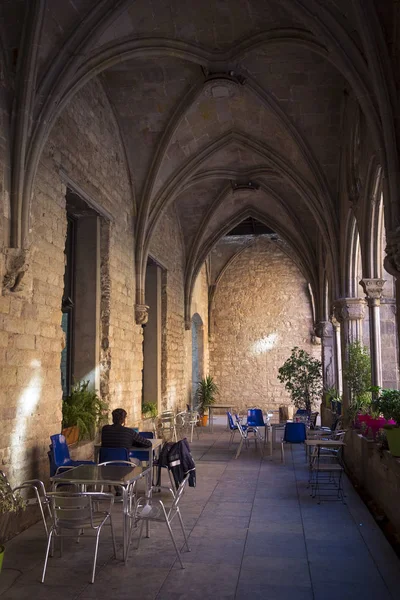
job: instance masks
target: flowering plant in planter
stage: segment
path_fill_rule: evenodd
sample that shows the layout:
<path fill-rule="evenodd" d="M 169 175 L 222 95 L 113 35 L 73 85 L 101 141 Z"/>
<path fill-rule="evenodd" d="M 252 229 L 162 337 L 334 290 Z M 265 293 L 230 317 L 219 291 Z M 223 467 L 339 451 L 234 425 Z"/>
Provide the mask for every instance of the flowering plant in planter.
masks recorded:
<path fill-rule="evenodd" d="M 382 389 L 379 397 L 376 403 L 379 410 L 388 421 L 392 420 L 392 423 L 384 424 L 384 429 L 385 429 L 390 451 L 395 457 L 400 457 L 400 391 L 392 389 Z"/>

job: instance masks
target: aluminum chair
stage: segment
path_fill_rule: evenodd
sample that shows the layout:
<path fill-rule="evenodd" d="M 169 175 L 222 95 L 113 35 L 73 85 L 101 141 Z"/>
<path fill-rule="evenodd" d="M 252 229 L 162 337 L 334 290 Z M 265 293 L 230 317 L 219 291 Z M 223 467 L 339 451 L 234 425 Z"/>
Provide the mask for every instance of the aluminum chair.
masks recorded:
<path fill-rule="evenodd" d="M 98 550 L 99 538 L 103 525 L 108 521 L 111 527 L 114 552 L 114 557 L 116 557 L 116 545 L 111 513 L 114 498 L 112 494 L 107 494 L 99 492 L 85 492 L 81 493 L 61 492 L 56 491 L 48 493 L 51 502 L 52 518 L 53 522 L 49 533 L 41 582 L 44 583 L 50 550 L 55 537 L 63 538 L 64 537 L 73 537 L 64 535 L 63 531 L 74 531 L 78 536 L 85 530 L 92 530 L 96 532 L 96 538 L 91 583 L 94 583 Z M 60 545 L 60 553 L 62 548 Z"/>
<path fill-rule="evenodd" d="M 332 448 L 325 448 L 321 446 L 315 447 L 310 459 L 310 469 L 309 484 L 312 487 L 311 496 L 316 499 L 319 505 L 322 497 L 333 496 L 344 502 L 344 492 L 342 484 L 343 479 L 344 467 L 342 459 L 342 446 L 336 449 Z M 342 436 L 338 436 L 338 440 L 342 440 Z"/>
<path fill-rule="evenodd" d="M 168 410 L 164 411 L 160 414 L 160 422 L 161 434 L 164 439 L 169 439 L 171 438 L 176 440 L 175 420 L 175 416 L 173 411 Z"/>
<path fill-rule="evenodd" d="M 23 481 L 19 486 L 12 488 L 5 473 L 0 470 L 0 478 L 8 489 L 11 495 L 14 499 L 16 498 L 15 493 L 24 490 L 29 490 L 33 492 L 35 497 L 31 500 L 25 501 L 29 504 L 34 503 L 38 504 L 46 536 L 47 538 L 49 534 L 45 513 L 46 508 L 50 519 L 52 518 L 50 507 L 49 499 L 42 481 L 37 479 Z"/>
<path fill-rule="evenodd" d="M 178 435 L 180 440 L 182 436 L 185 432 L 187 425 L 188 414 L 186 410 L 181 412 L 177 413 L 174 418 L 174 422 L 173 441 L 178 441 Z"/>
<path fill-rule="evenodd" d="M 187 412 L 188 417 L 187 421 L 188 429 L 190 428 L 190 441 L 192 444 L 193 440 L 193 436 L 194 430 L 196 430 L 197 438 L 198 440 L 199 438 L 200 428 L 198 427 L 200 419 L 200 418 L 199 414 L 197 410 L 191 410 Z"/>
<path fill-rule="evenodd" d="M 131 543 L 133 531 L 140 522 L 140 529 L 137 547 L 138 550 L 142 538 L 144 523 L 157 522 L 165 523 L 168 530 L 178 558 L 182 569 L 184 568 L 179 550 L 174 536 L 172 531 L 171 524 L 174 518 L 178 518 L 184 538 L 187 551 L 190 551 L 182 517 L 180 511 L 179 504 L 182 497 L 189 478 L 189 472 L 185 477 L 175 492 L 174 490 L 174 483 L 169 470 L 171 485 L 170 489 L 172 502 L 170 506 L 166 506 L 162 500 L 153 497 L 145 496 L 138 498 L 135 504 L 134 510 L 127 513 L 130 519 L 131 525 L 129 538 L 125 561 L 127 565 L 129 551 Z"/>
<path fill-rule="evenodd" d="M 306 428 L 305 423 L 301 422 L 297 423 L 286 423 L 284 432 L 284 436 L 281 445 L 281 459 L 284 464 L 284 444 L 288 443 L 293 444 L 304 444 L 306 437 Z"/>

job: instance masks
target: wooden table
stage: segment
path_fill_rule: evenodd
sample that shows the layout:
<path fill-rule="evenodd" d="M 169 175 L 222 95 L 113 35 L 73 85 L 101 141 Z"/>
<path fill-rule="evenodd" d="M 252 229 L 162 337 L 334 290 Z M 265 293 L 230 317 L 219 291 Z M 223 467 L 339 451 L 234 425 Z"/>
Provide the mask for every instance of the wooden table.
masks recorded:
<path fill-rule="evenodd" d="M 121 487 L 122 491 L 123 505 L 123 558 L 125 560 L 129 535 L 129 494 L 131 485 L 135 482 L 144 477 L 146 478 L 146 495 L 152 493 L 151 476 L 152 472 L 150 466 L 145 468 L 138 466 L 133 467 L 110 465 L 106 466 L 90 465 L 80 465 L 50 478 L 54 490 L 58 483 L 66 483 L 81 486 L 83 490 L 88 485 L 101 486 L 107 485 Z"/>

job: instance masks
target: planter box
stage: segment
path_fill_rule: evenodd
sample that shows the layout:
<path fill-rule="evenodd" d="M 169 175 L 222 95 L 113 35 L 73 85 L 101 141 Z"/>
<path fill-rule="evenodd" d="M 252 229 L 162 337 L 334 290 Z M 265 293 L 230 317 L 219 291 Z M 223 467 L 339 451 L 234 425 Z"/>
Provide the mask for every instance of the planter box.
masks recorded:
<path fill-rule="evenodd" d="M 344 459 L 348 469 L 357 481 L 368 493 L 373 500 L 380 506 L 398 534 L 400 535 L 400 513 L 399 509 L 400 499 L 400 459 L 396 458 L 387 450 L 381 451 L 378 445 L 372 440 L 368 440 L 355 430 L 349 430 L 345 435 Z"/>

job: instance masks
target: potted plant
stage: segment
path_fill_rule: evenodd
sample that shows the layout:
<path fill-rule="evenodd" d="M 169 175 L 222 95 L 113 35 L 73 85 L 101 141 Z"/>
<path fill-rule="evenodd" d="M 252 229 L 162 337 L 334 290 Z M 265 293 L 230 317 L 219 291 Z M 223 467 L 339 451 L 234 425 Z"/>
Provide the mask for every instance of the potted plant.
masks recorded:
<path fill-rule="evenodd" d="M 196 395 L 197 407 L 201 420 L 201 424 L 206 427 L 208 419 L 208 414 L 205 414 L 209 406 L 215 403 L 216 398 L 215 398 L 218 393 L 218 386 L 214 381 L 212 376 L 208 375 L 199 381 L 197 385 Z"/>
<path fill-rule="evenodd" d="M 156 433 L 156 420 L 158 413 L 157 404 L 154 402 L 144 402 L 142 405 L 142 418 L 145 419 L 150 419 L 151 421 L 152 430 Z"/>
<path fill-rule="evenodd" d="M 348 386 L 350 393 L 350 400 L 347 415 L 348 419 L 354 423 L 365 421 L 368 427 L 369 420 L 371 416 L 372 400 L 371 373 L 371 364 L 369 352 L 367 347 L 363 346 L 360 342 L 356 341 L 349 344 L 348 351 L 348 356 L 344 366 L 343 374 Z M 364 417 L 359 420 L 359 415 L 367 415 Z"/>
<path fill-rule="evenodd" d="M 324 394 L 325 396 L 325 404 L 326 408 L 331 409 L 335 413 L 340 416 L 341 410 L 342 398 L 338 391 L 335 387 L 331 387 L 326 389 Z"/>
<path fill-rule="evenodd" d="M 400 391 L 392 389 L 382 389 L 378 398 L 377 405 L 380 411 L 388 422 L 384 426 L 389 447 L 389 449 L 393 456 L 400 457 Z"/>
<path fill-rule="evenodd" d="M 15 513 L 26 508 L 26 504 L 19 492 L 13 492 L 7 478 L 4 473 L 0 470 L 0 514 L 3 515 L 2 522 L 0 544 L 0 571 L 1 573 L 5 549 L 4 540 L 6 536 L 9 514 L 11 513 Z"/>
<path fill-rule="evenodd" d="M 293 404 L 299 409 L 304 409 L 310 414 L 313 406 L 320 401 L 323 388 L 322 379 L 322 365 L 320 361 L 314 358 L 304 350 L 294 346 L 291 352 L 291 355 L 278 370 L 278 377 L 279 381 L 285 384 L 285 389 L 290 393 Z"/>
<path fill-rule="evenodd" d="M 89 389 L 89 381 L 83 381 L 75 384 L 72 388 L 70 395 L 63 401 L 62 410 L 62 432 L 65 436 L 69 444 L 82 439 L 94 439 L 97 430 L 103 423 L 107 422 L 108 407 L 107 403 L 101 400 L 95 390 Z"/>

